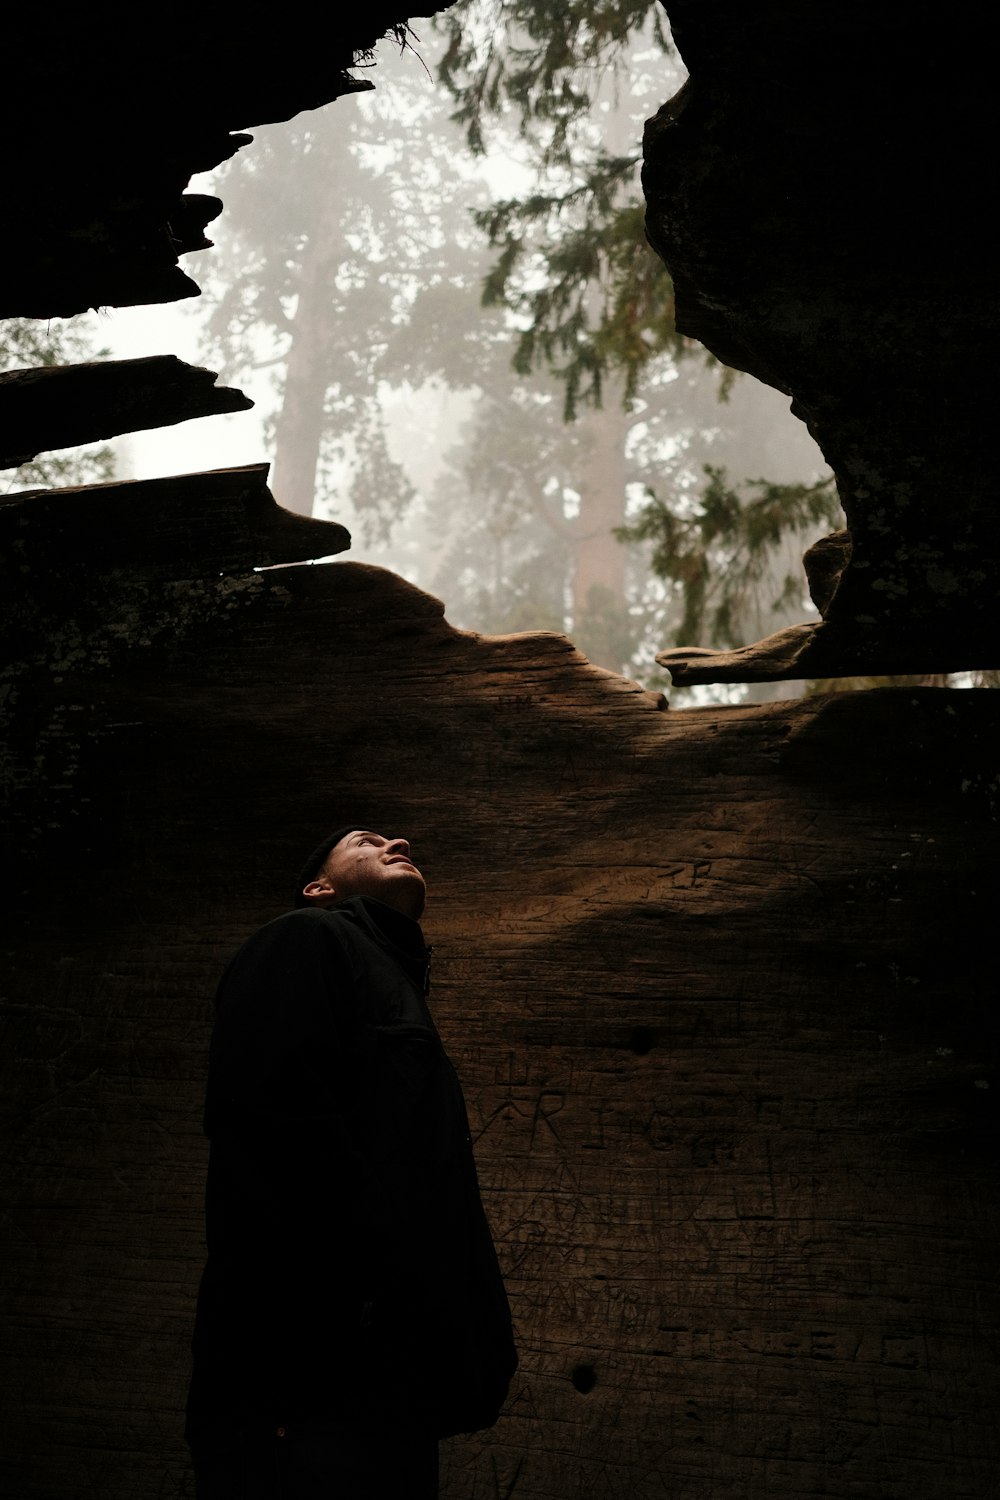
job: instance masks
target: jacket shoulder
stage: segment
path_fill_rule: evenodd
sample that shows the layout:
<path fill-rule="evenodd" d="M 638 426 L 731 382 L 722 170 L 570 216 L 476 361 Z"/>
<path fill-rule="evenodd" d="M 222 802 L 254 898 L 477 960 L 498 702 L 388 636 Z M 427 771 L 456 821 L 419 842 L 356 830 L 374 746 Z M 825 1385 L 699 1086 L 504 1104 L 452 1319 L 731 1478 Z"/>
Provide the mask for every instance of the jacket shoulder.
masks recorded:
<path fill-rule="evenodd" d="M 301 908 L 288 911 L 266 923 L 250 936 L 238 951 L 242 952 L 250 946 L 267 946 L 271 944 L 325 942 L 342 936 L 348 924 L 338 917 L 336 911 L 314 908 Z"/>
<path fill-rule="evenodd" d="M 304 976 L 316 965 L 328 970 L 331 963 L 346 971 L 349 967 L 350 939 L 345 939 L 345 924 L 335 918 L 335 914 L 314 908 L 303 908 L 287 912 L 267 923 L 248 937 L 231 958 L 222 976 L 219 987 L 220 996 L 233 986 L 259 983 L 277 973 L 287 976 L 296 972 Z"/>

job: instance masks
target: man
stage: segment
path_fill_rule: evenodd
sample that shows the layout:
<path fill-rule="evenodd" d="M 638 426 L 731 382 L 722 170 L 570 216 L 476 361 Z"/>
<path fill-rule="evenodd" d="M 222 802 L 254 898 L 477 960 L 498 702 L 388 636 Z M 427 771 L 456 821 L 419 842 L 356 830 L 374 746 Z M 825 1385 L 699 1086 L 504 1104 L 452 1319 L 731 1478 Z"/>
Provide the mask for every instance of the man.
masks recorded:
<path fill-rule="evenodd" d="M 299 881 L 296 908 L 257 931 L 231 961 L 219 988 L 204 1124 L 211 1143 L 206 1203 L 208 1258 L 199 1295 L 187 1429 L 195 1463 L 198 1500 L 382 1500 L 427 1500 L 436 1495 L 438 1438 L 494 1424 L 516 1365 L 508 1305 L 480 1199 L 463 1096 L 426 1006 L 430 954 L 419 926 L 426 888 L 405 840 L 351 827 L 339 829 L 314 851 Z"/>

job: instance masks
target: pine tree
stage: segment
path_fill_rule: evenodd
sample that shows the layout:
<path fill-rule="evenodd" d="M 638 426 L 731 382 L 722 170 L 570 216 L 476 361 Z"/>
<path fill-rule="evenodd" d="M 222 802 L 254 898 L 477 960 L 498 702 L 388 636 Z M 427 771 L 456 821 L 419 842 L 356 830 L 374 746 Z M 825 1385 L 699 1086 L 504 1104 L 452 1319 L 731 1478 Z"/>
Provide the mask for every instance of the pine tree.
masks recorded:
<path fill-rule="evenodd" d="M 725 433 L 725 415 L 704 412 L 705 372 L 715 361 L 675 332 L 670 277 L 645 243 L 638 169 L 641 122 L 681 80 L 671 74 L 672 47 L 660 9 L 644 0 L 612 0 L 609 4 L 571 3 L 555 11 L 542 0 L 511 0 L 492 27 L 482 0 L 462 0 L 440 19 L 449 43 L 440 66 L 473 151 L 484 151 L 488 135 L 513 114 L 534 173 L 532 189 L 477 216 L 496 254 L 484 286 L 484 301 L 507 308 L 519 327 L 514 367 L 522 373 L 543 368 L 562 381 L 567 421 L 590 409 L 603 435 L 582 529 L 600 562 L 595 570 L 582 560 L 574 599 L 578 638 L 588 633 L 608 666 L 613 621 L 629 617 L 633 660 L 649 656 L 653 632 L 664 641 L 739 643 L 800 615 L 806 588 L 800 565 L 790 572 L 785 559 L 791 545 L 810 541 L 839 517 L 832 480 L 814 471 L 797 483 L 735 479 L 706 452 L 693 482 L 691 407 L 703 406 L 702 447 Z M 611 536 L 644 549 L 653 577 L 624 594 L 628 563 L 599 546 Z M 736 375 L 714 367 L 715 395 L 725 402 Z"/>
<path fill-rule="evenodd" d="M 489 128 L 527 187 L 523 196 L 490 203 L 485 185 L 500 176 L 493 157 L 476 170 L 411 56 L 387 78 L 380 59 L 377 92 L 265 132 L 218 186 L 226 206 L 212 276 L 211 354 L 234 380 L 248 364 L 271 364 L 276 376 L 274 493 L 286 507 L 317 508 L 349 523 L 348 497 L 365 540 L 382 541 L 416 525 L 412 478 L 384 418 L 390 392 L 447 387 L 469 408 L 465 449 L 451 452 L 435 493 L 424 497 L 437 554 L 434 571 L 415 574 L 473 628 L 567 628 L 593 661 L 620 670 L 651 659 L 684 611 L 676 578 L 651 578 L 644 564 L 656 541 L 621 546 L 652 488 L 681 517 L 696 509 L 706 461 L 738 475 L 775 472 L 737 439 L 739 399 L 719 405 L 729 388 L 726 373 L 674 331 L 669 277 L 643 241 L 637 171 L 641 119 L 663 95 L 664 37 L 651 4 L 552 14 L 522 3 L 502 8 L 501 23 L 528 17 L 514 52 L 494 34 L 462 99 L 476 36 L 473 0 L 462 0 L 440 23 L 452 32 L 441 68 L 459 98 L 450 107 L 477 142 Z M 636 44 L 635 20 L 648 25 Z"/>
<path fill-rule="evenodd" d="M 539 367 L 556 374 L 564 384 L 566 418 L 572 420 L 581 404 L 601 407 L 609 374 L 618 376 L 618 396 L 629 402 L 650 362 L 667 353 L 673 360 L 702 349 L 679 336 L 674 325 L 672 291 L 666 270 L 645 241 L 639 171 L 643 122 L 680 78 L 663 12 L 655 0 L 575 0 L 556 8 L 542 0 L 510 0 L 498 9 L 487 0 L 461 0 L 435 20 L 448 39 L 438 72 L 456 103 L 452 118 L 463 126 L 472 153 L 484 155 L 492 137 L 516 121 L 520 156 L 532 175 L 530 191 L 493 203 L 476 217 L 497 253 L 484 287 L 484 302 L 508 307 L 520 326 L 514 365 L 522 375 Z"/>
<path fill-rule="evenodd" d="M 379 384 L 402 379 L 400 359 L 389 369 L 388 352 L 406 323 L 420 287 L 472 287 L 462 249 L 473 233 L 464 204 L 470 190 L 454 170 L 453 143 L 426 127 L 433 96 L 432 83 L 408 49 L 384 91 L 339 100 L 332 106 L 256 132 L 255 146 L 226 166 L 217 184 L 227 208 L 218 236 L 218 253 L 207 269 L 207 291 L 212 307 L 206 330 L 206 350 L 234 379 L 249 368 L 274 367 L 277 403 L 266 432 L 275 452 L 271 488 L 281 505 L 301 513 L 350 500 L 368 536 L 383 536 L 414 496 L 411 483 L 387 450 Z"/>

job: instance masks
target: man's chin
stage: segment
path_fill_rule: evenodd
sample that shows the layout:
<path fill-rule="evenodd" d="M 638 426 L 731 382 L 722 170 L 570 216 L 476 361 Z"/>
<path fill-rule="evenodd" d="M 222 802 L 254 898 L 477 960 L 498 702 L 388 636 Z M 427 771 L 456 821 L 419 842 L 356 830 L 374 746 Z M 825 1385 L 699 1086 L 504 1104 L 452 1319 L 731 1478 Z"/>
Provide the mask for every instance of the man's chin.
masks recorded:
<path fill-rule="evenodd" d="M 419 920 L 425 907 L 426 889 L 424 880 L 415 866 L 401 863 L 392 867 L 395 873 L 385 881 L 379 893 L 379 898 L 415 920 Z"/>

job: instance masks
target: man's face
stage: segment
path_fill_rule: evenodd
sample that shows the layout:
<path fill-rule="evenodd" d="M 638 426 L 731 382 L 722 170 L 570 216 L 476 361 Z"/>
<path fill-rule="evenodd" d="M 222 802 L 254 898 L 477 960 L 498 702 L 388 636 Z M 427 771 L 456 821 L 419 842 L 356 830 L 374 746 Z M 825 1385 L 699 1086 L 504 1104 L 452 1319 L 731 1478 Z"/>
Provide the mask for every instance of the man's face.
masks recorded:
<path fill-rule="evenodd" d="M 360 895 L 373 897 L 417 920 L 422 914 L 426 894 L 424 879 L 410 859 L 408 842 L 402 838 L 388 838 L 368 830 L 355 830 L 339 841 L 328 856 L 322 874 L 304 887 L 303 893 L 311 905 L 328 906 L 352 896 Z"/>

